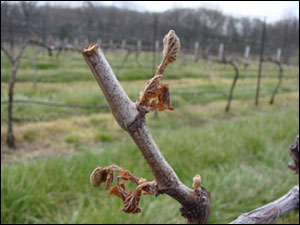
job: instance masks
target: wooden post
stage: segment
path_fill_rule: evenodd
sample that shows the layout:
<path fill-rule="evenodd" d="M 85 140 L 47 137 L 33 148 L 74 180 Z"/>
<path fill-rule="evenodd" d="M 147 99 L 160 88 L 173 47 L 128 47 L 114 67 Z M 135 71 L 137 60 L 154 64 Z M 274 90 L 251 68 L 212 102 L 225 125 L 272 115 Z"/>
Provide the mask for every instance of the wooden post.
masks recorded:
<path fill-rule="evenodd" d="M 126 49 L 126 40 L 123 39 L 121 43 L 121 49 L 124 50 Z"/>
<path fill-rule="evenodd" d="M 141 59 L 139 59 L 142 48 L 142 44 L 141 40 L 137 40 L 136 52 L 135 56 L 136 62 L 139 67 L 143 67 L 142 66 L 139 60 Z"/>
<path fill-rule="evenodd" d="M 158 40 L 156 40 L 155 43 L 155 52 L 158 53 L 160 49 L 160 45 Z"/>
<path fill-rule="evenodd" d="M 250 53 L 250 46 L 246 46 L 245 50 L 244 59 L 244 68 L 246 68 L 248 64 L 248 60 Z"/>
<path fill-rule="evenodd" d="M 224 45 L 222 42 L 219 46 L 219 57 L 218 55 L 219 61 L 223 61 L 224 57 Z"/>
<path fill-rule="evenodd" d="M 75 48 L 79 48 L 79 43 L 78 38 L 75 38 L 74 41 L 74 46 Z"/>
<path fill-rule="evenodd" d="M 141 40 L 138 40 L 137 43 L 137 52 L 140 53 L 141 53 L 142 49 L 142 44 Z"/>
<path fill-rule="evenodd" d="M 69 40 L 67 39 L 69 38 L 64 38 L 63 44 L 66 45 L 67 45 Z"/>
<path fill-rule="evenodd" d="M 279 48 L 277 49 L 276 60 L 278 62 L 280 62 L 281 52 L 281 48 Z"/>
<path fill-rule="evenodd" d="M 197 42 L 199 41 L 195 42 L 194 47 L 194 54 L 195 62 L 199 61 L 198 60 L 199 50 L 199 42 Z"/>

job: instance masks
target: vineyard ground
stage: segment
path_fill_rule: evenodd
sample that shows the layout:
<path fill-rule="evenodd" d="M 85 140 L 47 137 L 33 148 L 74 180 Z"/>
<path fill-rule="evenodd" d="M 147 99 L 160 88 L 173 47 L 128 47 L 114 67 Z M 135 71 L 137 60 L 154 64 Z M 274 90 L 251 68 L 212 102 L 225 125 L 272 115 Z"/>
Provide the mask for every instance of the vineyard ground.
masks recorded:
<path fill-rule="evenodd" d="M 254 106 L 257 64 L 251 65 L 247 74 L 242 74 L 242 79 L 238 80 L 230 113 L 224 113 L 227 97 L 233 76 L 232 68 L 221 65 L 211 65 L 212 69 L 204 70 L 202 66 L 204 62 L 200 60 L 197 65 L 190 55 L 185 68 L 178 70 L 179 62 L 169 67 L 164 81 L 170 84 L 171 101 L 176 110 L 147 115 L 147 120 L 153 136 L 165 157 L 185 185 L 192 186 L 192 176 L 198 173 L 202 176 L 203 184 L 211 193 L 213 202 L 210 223 L 228 223 L 242 213 L 252 210 L 275 199 L 284 194 L 300 181 L 287 167 L 289 156 L 287 150 L 299 132 L 299 72 L 297 67 L 288 67 L 286 70 L 290 77 L 283 80 L 282 86 L 273 106 L 268 104 L 272 92 L 277 82 L 277 69 L 268 64 L 263 72 L 260 106 Z M 129 136 L 117 125 L 108 109 L 70 109 L 18 103 L 14 107 L 15 129 L 17 149 L 11 153 L 5 145 L 7 108 L 6 104 L 1 105 L 1 223 L 181 223 L 185 222 L 178 211 L 179 204 L 168 196 L 143 196 L 141 200 L 142 213 L 135 215 L 128 215 L 120 211 L 122 207 L 121 200 L 109 195 L 103 187 L 95 188 L 89 184 L 89 176 L 94 167 L 117 164 L 131 171 L 137 176 L 152 180 L 151 171 Z M 24 58 L 18 76 L 19 80 L 16 84 L 15 99 L 31 99 L 50 102 L 79 105 L 106 105 L 103 95 L 81 56 L 74 53 L 63 53 L 57 69 L 53 59 L 40 55 L 39 63 L 53 65 L 38 71 L 39 81 L 34 89 L 32 81 L 33 70 L 29 63 L 32 49 L 28 49 Z M 134 102 L 144 87 L 147 78 L 151 76 L 151 55 L 140 55 L 142 63 L 149 61 L 149 68 L 137 68 L 133 56 L 120 74 L 122 85 Z M 1 63 L 1 101 L 7 100 L 7 74 L 9 66 L 4 57 Z M 299 212 L 294 211 L 284 216 L 276 223 L 299 223 Z M 115 65 L 120 65 L 121 58 L 108 51 L 108 59 Z M 54 72 L 59 76 L 52 76 Z"/>

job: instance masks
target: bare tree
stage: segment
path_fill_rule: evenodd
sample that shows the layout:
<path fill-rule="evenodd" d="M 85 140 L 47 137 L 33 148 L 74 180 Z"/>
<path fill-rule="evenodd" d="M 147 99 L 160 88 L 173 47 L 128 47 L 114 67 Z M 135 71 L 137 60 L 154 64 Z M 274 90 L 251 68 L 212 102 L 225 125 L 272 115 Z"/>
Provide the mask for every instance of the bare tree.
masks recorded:
<path fill-rule="evenodd" d="M 13 47 L 16 36 L 24 38 L 30 36 L 28 29 L 37 33 L 45 43 L 46 37 L 50 34 L 59 39 L 69 38 L 70 42 L 75 37 L 81 39 L 87 36 L 90 41 L 96 41 L 97 38 L 101 38 L 103 43 L 107 43 L 111 39 L 118 43 L 125 39 L 129 45 L 135 45 L 136 40 L 141 40 L 143 44 L 143 49 L 151 49 L 151 45 L 153 37 L 154 29 L 144 29 L 153 27 L 153 14 L 139 12 L 123 8 L 102 6 L 93 2 L 85 2 L 81 7 L 75 8 L 68 8 L 60 6 L 51 6 L 47 3 L 43 4 L 37 4 L 34 2 L 12 2 L 1 1 L 1 39 L 5 39 Z M 258 19 L 241 18 L 237 19 L 229 15 L 225 15 L 219 10 L 203 8 L 189 9 L 183 9 L 178 8 L 162 13 L 156 13 L 157 17 L 157 36 L 161 36 L 171 27 L 175 28 L 177 32 L 181 34 L 181 41 L 191 54 L 193 50 L 193 45 L 197 40 L 199 43 L 199 50 L 209 45 L 212 45 L 212 51 L 217 51 L 216 44 L 221 42 L 225 44 L 230 53 L 241 54 L 244 50 L 245 45 L 251 46 L 251 52 L 254 56 L 259 54 L 259 48 L 258 44 L 261 37 L 261 29 L 262 21 Z M 275 48 L 281 47 L 283 59 L 282 63 L 293 62 L 297 61 L 299 50 L 299 19 L 295 16 L 288 14 L 279 21 L 267 25 L 268 34 L 266 38 L 266 51 L 270 51 Z"/>
<path fill-rule="evenodd" d="M 12 64 L 12 68 L 9 80 L 8 97 L 9 95 L 8 110 L 8 123 L 7 142 L 9 148 L 15 148 L 15 140 L 13 130 L 13 104 L 14 86 L 18 69 L 19 67 L 19 61 L 25 49 L 29 42 L 29 40 L 28 40 L 24 42 L 23 42 L 17 55 L 15 57 L 12 52 L 11 54 L 1 43 L 1 48 L 2 50 L 6 55 Z"/>

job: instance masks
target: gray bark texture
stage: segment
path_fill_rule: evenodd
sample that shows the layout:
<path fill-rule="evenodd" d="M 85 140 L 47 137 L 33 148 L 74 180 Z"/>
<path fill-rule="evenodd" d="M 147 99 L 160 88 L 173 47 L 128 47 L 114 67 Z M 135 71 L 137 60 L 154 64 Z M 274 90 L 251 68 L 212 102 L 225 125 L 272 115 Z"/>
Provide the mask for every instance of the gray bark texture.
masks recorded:
<path fill-rule="evenodd" d="M 211 203 L 209 193 L 203 188 L 201 196 L 191 188 L 189 188 L 182 183 L 172 168 L 164 158 L 154 140 L 146 124 L 145 117 L 145 112 L 138 110 L 135 103 L 131 101 L 121 86 L 101 50 L 97 44 L 93 44 L 84 49 L 82 53 L 101 89 L 117 122 L 124 130 L 128 132 L 140 150 L 151 169 L 157 183 L 158 190 L 159 194 L 168 194 L 179 202 L 180 202 L 182 206 L 180 210 L 182 214 L 188 221 L 188 223 L 207 223 Z"/>
<path fill-rule="evenodd" d="M 146 123 L 145 114 L 141 107 L 137 107 L 135 103 L 130 100 L 118 81 L 105 57 L 100 48 L 97 44 L 93 44 L 83 49 L 82 53 L 102 91 L 118 124 L 126 131 L 128 132 L 138 147 L 151 169 L 157 185 L 158 194 L 166 194 L 177 200 L 182 205 L 180 211 L 182 216 L 186 218 L 188 223 L 199 224 L 207 223 L 210 212 L 211 202 L 210 194 L 203 186 L 199 189 L 192 189 L 184 185 L 179 179 L 173 169 L 164 158 L 151 135 Z M 286 194 L 277 200 L 264 206 L 243 215 L 231 223 L 238 224 L 247 224 L 270 223 L 274 221 L 282 215 L 291 210 L 299 207 L 299 185 L 297 185 Z M 164 67 L 156 72 L 162 74 Z M 299 147 L 293 147 L 298 149 L 298 160 L 299 158 Z"/>

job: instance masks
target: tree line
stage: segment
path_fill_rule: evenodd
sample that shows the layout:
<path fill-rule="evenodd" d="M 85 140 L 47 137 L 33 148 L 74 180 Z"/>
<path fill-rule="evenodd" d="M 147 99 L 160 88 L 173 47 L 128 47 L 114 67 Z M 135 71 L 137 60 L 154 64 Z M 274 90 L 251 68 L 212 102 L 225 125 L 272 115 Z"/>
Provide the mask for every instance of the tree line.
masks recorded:
<path fill-rule="evenodd" d="M 22 1 L 18 3 L 1 2 L 1 42 L 8 42 L 12 45 L 19 40 L 23 40 L 33 33 L 45 42 L 57 40 L 72 42 L 77 38 L 81 42 L 86 39 L 90 42 L 94 42 L 100 39 L 107 44 L 111 39 L 116 43 L 121 43 L 123 39 L 129 44 L 141 40 L 144 46 L 154 47 L 154 41 L 171 29 L 180 34 L 182 44 L 188 49 L 193 49 L 195 42 L 199 42 L 200 51 L 206 51 L 217 52 L 220 43 L 224 43 L 226 52 L 231 54 L 244 52 L 246 45 L 251 46 L 251 53 L 259 55 L 259 50 L 263 23 L 263 19 L 243 17 L 236 18 L 215 9 L 199 8 L 194 9 L 186 8 L 182 8 L 174 9 L 159 13 L 140 12 L 127 9 L 110 6 L 110 7 L 99 5 L 95 6 L 92 2 L 84 2 L 81 7 L 72 7 L 52 6 L 49 4 L 39 4 L 36 2 L 30 2 Z M 289 63 L 290 58 L 299 55 L 299 19 L 291 15 L 287 15 L 279 21 L 272 23 L 267 23 L 266 41 L 265 52 L 271 54 L 278 48 L 282 48 L 283 63 Z"/>

